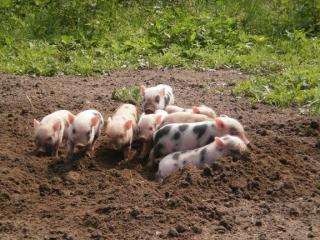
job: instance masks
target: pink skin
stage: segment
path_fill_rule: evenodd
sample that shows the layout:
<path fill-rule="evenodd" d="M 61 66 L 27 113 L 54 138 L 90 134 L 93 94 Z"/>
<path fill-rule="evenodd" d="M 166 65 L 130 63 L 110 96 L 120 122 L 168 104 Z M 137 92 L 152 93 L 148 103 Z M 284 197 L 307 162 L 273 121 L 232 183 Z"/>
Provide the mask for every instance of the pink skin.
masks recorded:
<path fill-rule="evenodd" d="M 66 110 L 60 110 L 50 114 L 43 118 L 40 122 L 35 119 L 34 118 L 35 139 L 35 143 L 37 147 L 38 152 L 47 152 L 51 150 L 51 155 L 58 157 L 58 150 L 64 140 L 66 141 L 68 137 L 68 130 L 70 123 L 74 117 L 72 113 Z"/>
<path fill-rule="evenodd" d="M 184 112 L 185 110 L 184 108 L 174 105 L 168 105 L 165 109 L 166 112 L 170 114 L 172 113 L 179 112 Z"/>
<path fill-rule="evenodd" d="M 143 96 L 144 100 L 142 104 L 143 110 L 146 114 L 150 114 L 155 112 L 156 110 L 161 109 L 163 110 L 169 104 L 174 104 L 174 98 L 173 94 L 172 89 L 170 86 L 163 84 L 159 84 L 159 85 L 152 87 L 147 88 L 143 85 L 141 85 L 140 90 L 142 96 Z"/>
<path fill-rule="evenodd" d="M 205 106 L 206 105 L 203 105 L 199 106 L 195 106 L 192 108 L 192 112 L 198 114 L 202 114 L 207 116 L 213 119 L 216 118 L 216 114 L 214 110 L 209 107 Z"/>
<path fill-rule="evenodd" d="M 140 158 L 145 158 L 148 154 L 149 153 L 152 146 L 152 140 L 153 134 L 159 126 L 163 120 L 164 117 L 168 115 L 165 111 L 161 110 L 157 110 L 154 114 L 142 114 L 138 123 L 139 135 L 139 140 L 143 142 L 143 149 L 139 157 Z"/>
<path fill-rule="evenodd" d="M 157 181 L 162 181 L 162 180 L 178 170 L 183 168 L 187 165 L 193 165 L 199 168 L 202 168 L 206 165 L 212 165 L 214 161 L 219 159 L 224 156 L 232 154 L 232 151 L 238 151 L 243 154 L 247 149 L 246 144 L 239 138 L 234 136 L 226 135 L 222 137 L 215 137 L 215 141 L 205 146 L 193 150 L 189 150 L 184 152 L 178 152 L 172 153 L 160 160 L 159 167 L 156 177 Z"/>
<path fill-rule="evenodd" d="M 208 121 L 212 119 L 206 116 L 206 115 L 190 113 L 191 112 L 176 112 L 168 115 L 164 118 L 160 126 L 158 127 L 160 128 L 168 124 L 177 123 L 188 123 L 197 122 Z"/>
<path fill-rule="evenodd" d="M 104 124 L 103 116 L 98 111 L 94 110 L 86 110 L 76 115 L 68 131 L 68 141 L 67 143 L 68 159 L 71 159 L 74 151 L 74 147 L 84 150 L 89 157 L 91 157 L 91 153 L 93 152 L 95 143 L 100 134 Z"/>
<path fill-rule="evenodd" d="M 111 148 L 117 151 L 123 151 L 124 157 L 126 161 L 129 157 L 129 154 L 131 150 L 131 146 L 137 126 L 137 110 L 135 106 L 131 104 L 122 104 L 116 111 L 113 116 L 109 118 L 107 122 L 107 126 L 106 130 L 107 140 Z"/>
<path fill-rule="evenodd" d="M 156 158 L 166 155 L 173 152 L 194 149 L 198 147 L 206 145 L 210 138 L 214 136 L 223 136 L 228 134 L 239 137 L 243 140 L 245 144 L 248 144 L 249 142 L 245 135 L 243 127 L 237 120 L 232 118 L 226 117 L 219 117 L 212 121 L 189 123 L 179 123 L 169 124 L 159 129 L 154 135 L 154 146 L 150 153 L 149 158 L 149 165 L 153 165 Z M 204 125 L 204 132 L 201 133 L 201 137 L 198 136 L 200 130 L 198 128 Z M 179 131 L 179 136 L 176 141 L 174 135 Z M 187 126 L 182 132 L 180 129 L 181 125 Z M 164 131 L 165 127 L 169 131 Z M 160 134 L 156 134 L 161 131 L 163 132 Z M 161 149 L 157 148 L 161 145 Z"/>

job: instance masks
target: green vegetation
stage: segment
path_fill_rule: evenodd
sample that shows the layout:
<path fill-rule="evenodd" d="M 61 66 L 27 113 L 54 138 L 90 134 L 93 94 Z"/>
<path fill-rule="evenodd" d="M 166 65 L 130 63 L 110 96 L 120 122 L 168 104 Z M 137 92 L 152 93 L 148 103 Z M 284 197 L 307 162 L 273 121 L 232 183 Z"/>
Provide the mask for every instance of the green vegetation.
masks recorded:
<path fill-rule="evenodd" d="M 235 68 L 251 74 L 252 78 L 237 85 L 235 94 L 248 96 L 253 101 L 264 102 L 278 106 L 296 105 L 301 106 L 313 113 L 320 114 L 320 1 L 314 0 L 224 0 L 191 0 L 187 1 L 179 0 L 146 1 L 138 0 L 54 0 L 0 0 L 0 71 L 9 73 L 45 75 L 66 74 L 98 74 L 122 68 L 147 68 L 159 66 L 202 69 L 221 68 Z"/>
<path fill-rule="evenodd" d="M 142 102 L 142 97 L 140 93 L 140 87 L 138 86 L 134 86 L 130 88 L 125 88 L 127 87 L 122 88 L 114 89 L 112 93 L 112 99 L 114 100 L 118 100 L 124 102 L 138 104 Z"/>

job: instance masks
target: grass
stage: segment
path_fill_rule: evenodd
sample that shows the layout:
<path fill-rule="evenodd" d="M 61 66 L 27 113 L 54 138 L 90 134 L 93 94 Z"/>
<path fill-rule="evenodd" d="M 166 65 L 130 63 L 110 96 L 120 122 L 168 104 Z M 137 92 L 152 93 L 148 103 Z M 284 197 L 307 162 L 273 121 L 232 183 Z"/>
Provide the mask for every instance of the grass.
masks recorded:
<path fill-rule="evenodd" d="M 112 97 L 110 97 L 114 100 L 117 100 L 128 103 L 139 104 L 142 102 L 142 97 L 140 93 L 140 87 L 138 86 L 134 86 L 130 88 L 128 88 L 126 87 L 114 89 L 112 93 Z"/>
<path fill-rule="evenodd" d="M 163 67 L 194 69 L 231 68 L 240 70 L 250 74 L 251 78 L 237 85 L 234 90 L 235 94 L 249 97 L 252 102 L 262 102 L 278 106 L 298 106 L 310 114 L 320 114 L 320 67 L 320 42 L 319 38 L 320 26 L 320 1 L 284 0 L 280 1 L 246 0 L 207 1 L 203 0 L 179 1 L 167 1 L 75 0 L 64 1 L 34 0 L 1 0 L 0 8 L 0 71 L 8 73 L 44 75 L 49 76 L 60 74 L 82 74 L 86 75 L 101 74 L 118 69 L 128 69 Z M 122 90 L 114 96 L 123 94 Z"/>

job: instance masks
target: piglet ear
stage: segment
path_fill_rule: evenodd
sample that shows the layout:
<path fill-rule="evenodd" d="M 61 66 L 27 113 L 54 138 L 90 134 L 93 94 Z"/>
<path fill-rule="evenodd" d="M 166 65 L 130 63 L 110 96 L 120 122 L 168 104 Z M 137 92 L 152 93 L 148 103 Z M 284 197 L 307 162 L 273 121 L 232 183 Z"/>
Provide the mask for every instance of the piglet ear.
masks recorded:
<path fill-rule="evenodd" d="M 128 130 L 132 127 L 132 120 L 128 120 L 125 124 L 125 129 Z"/>
<path fill-rule="evenodd" d="M 91 124 L 93 127 L 96 126 L 99 120 L 98 116 L 94 116 L 93 118 L 92 116 L 91 123 Z"/>
<path fill-rule="evenodd" d="M 53 126 L 54 131 L 58 131 L 61 127 L 61 122 L 59 121 L 57 121 Z"/>
<path fill-rule="evenodd" d="M 215 120 L 217 128 L 222 129 L 226 128 L 225 127 L 225 125 L 222 119 L 218 118 L 215 119 Z"/>
<path fill-rule="evenodd" d="M 145 86 L 143 85 L 140 86 L 140 91 L 141 95 L 144 95 L 145 91 Z"/>
<path fill-rule="evenodd" d="M 215 137 L 215 143 L 219 149 L 223 149 L 224 145 L 223 140 L 222 142 L 221 138 L 217 137 Z"/>
<path fill-rule="evenodd" d="M 156 116 L 156 125 L 158 126 L 162 123 L 162 119 L 163 120 L 161 115 L 157 115 L 159 116 Z"/>
<path fill-rule="evenodd" d="M 34 128 L 38 128 L 40 124 L 40 122 L 35 119 L 34 120 L 33 122 Z"/>
<path fill-rule="evenodd" d="M 196 106 L 192 107 L 192 109 L 193 113 L 200 114 L 200 110 L 199 107 Z"/>
<path fill-rule="evenodd" d="M 68 120 L 69 124 L 73 124 L 75 117 L 73 114 L 69 113 L 68 116 Z"/>

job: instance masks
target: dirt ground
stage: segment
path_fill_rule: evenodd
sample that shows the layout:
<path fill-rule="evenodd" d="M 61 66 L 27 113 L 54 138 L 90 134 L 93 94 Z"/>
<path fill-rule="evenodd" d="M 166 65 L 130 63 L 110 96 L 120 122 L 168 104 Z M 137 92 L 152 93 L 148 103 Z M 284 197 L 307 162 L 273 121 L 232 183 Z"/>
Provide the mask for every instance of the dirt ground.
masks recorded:
<path fill-rule="evenodd" d="M 0 239 L 169 239 L 305 239 L 309 238 L 320 239 L 320 118 L 300 116 L 295 108 L 278 109 L 261 104 L 251 105 L 247 99 L 234 97 L 230 92 L 236 82 L 247 77 L 237 71 L 211 71 L 205 72 L 170 70 L 117 71 L 108 76 L 90 77 L 64 76 L 47 78 L 43 77 L 0 75 Z M 173 87 L 178 105 L 186 107 L 203 103 L 213 108 L 220 114 L 225 114 L 240 120 L 244 125 L 251 143 L 250 154 L 225 158 L 208 168 L 201 170 L 189 167 L 173 175 L 161 184 L 154 181 L 152 175 L 143 164 L 138 161 L 134 151 L 129 162 L 119 165 L 121 155 L 106 150 L 104 133 L 98 140 L 94 158 L 79 157 L 71 163 L 65 160 L 66 151 L 62 149 L 59 158 L 35 156 L 33 139 L 33 118 L 39 119 L 56 109 L 67 109 L 76 113 L 83 109 L 96 108 L 107 118 L 120 103 L 111 99 L 112 89 L 120 87 L 141 84 L 150 85 L 165 83 Z"/>

